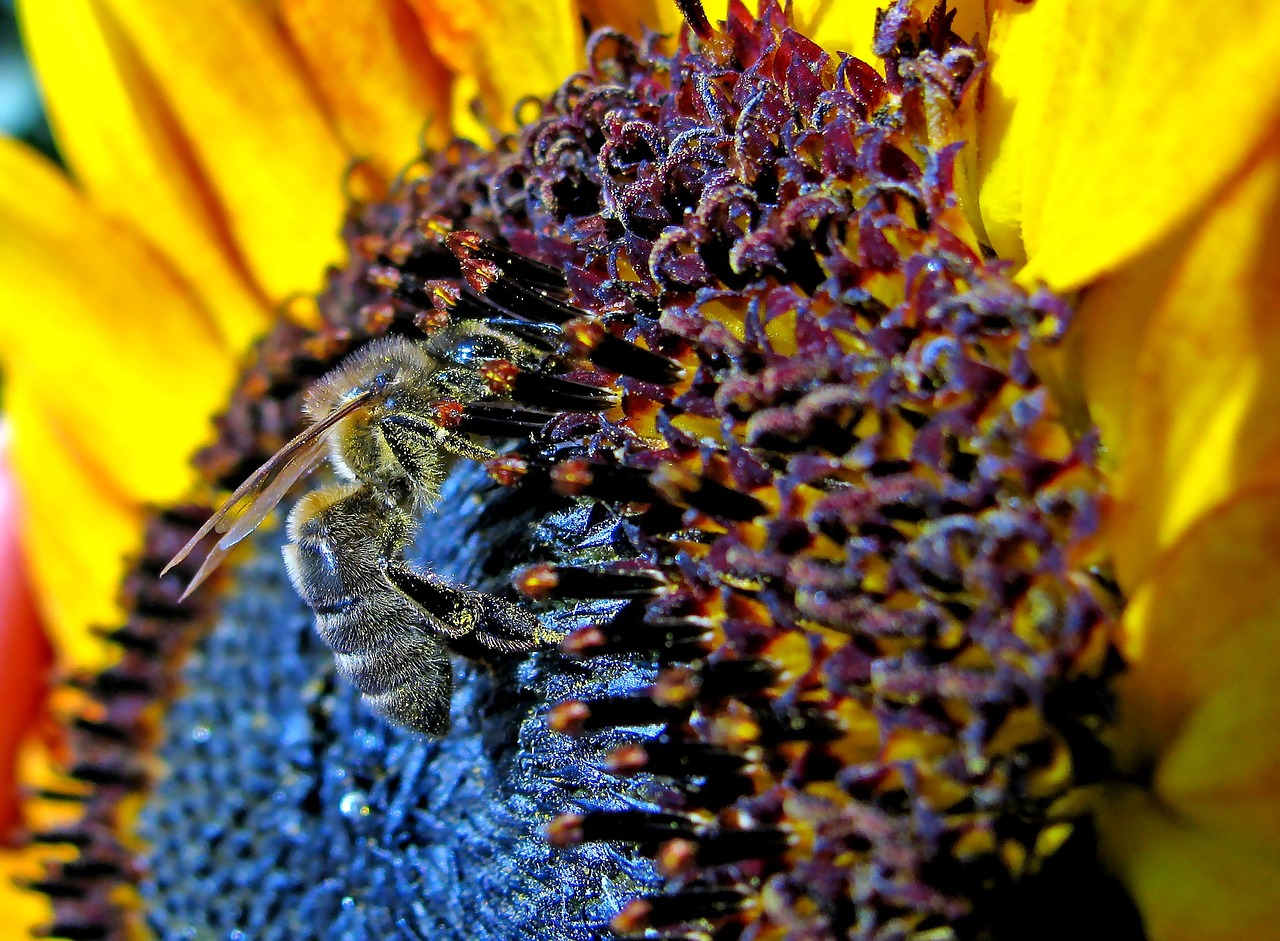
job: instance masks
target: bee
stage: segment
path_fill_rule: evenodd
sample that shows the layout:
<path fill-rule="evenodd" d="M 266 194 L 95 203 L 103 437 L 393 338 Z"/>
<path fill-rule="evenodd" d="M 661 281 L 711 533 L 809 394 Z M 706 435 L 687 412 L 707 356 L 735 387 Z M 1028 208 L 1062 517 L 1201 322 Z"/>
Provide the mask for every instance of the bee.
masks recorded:
<path fill-rule="evenodd" d="M 474 403 L 494 396 L 482 374 L 482 363 L 499 358 L 525 369 L 536 365 L 538 351 L 530 344 L 478 322 L 463 322 L 421 342 L 393 336 L 374 340 L 317 380 L 305 395 L 305 410 L 312 423 L 252 474 L 168 564 L 166 572 L 181 561 L 213 530 L 223 534 L 185 591 L 184 598 L 209 576 L 237 544 L 264 521 L 290 488 L 328 459 L 340 481 L 305 494 L 289 514 L 284 560 L 293 588 L 315 613 L 315 629 L 335 655 L 337 667 L 375 712 L 396 724 L 429 736 L 447 732 L 453 681 L 448 649 L 470 656 L 531 650 L 549 640 L 536 618 L 518 606 L 491 595 L 452 584 L 406 563 L 402 554 L 413 538 L 418 516 L 437 502 L 443 477 L 455 456 L 483 460 L 496 455 L 442 418 L 441 403 Z"/>

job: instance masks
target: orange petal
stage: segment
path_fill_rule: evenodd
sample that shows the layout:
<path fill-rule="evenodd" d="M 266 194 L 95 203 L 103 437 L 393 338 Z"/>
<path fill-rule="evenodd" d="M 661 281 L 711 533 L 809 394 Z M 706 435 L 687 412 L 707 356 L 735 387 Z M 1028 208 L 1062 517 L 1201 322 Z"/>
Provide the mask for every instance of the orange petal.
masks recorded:
<path fill-rule="evenodd" d="M 225 216 L 232 237 L 267 296 L 275 302 L 295 291 L 317 288 L 326 263 L 342 258 L 337 234 L 345 207 L 340 185 L 350 156 L 335 134 L 293 52 L 259 4 L 246 0 L 99 0 L 114 13 L 157 85 L 201 172 Z"/>
<path fill-rule="evenodd" d="M 1085 296 L 1086 321 L 1090 324 L 1088 371 L 1095 379 L 1093 393 L 1103 392 L 1102 416 L 1122 409 L 1124 457 L 1116 483 L 1115 548 L 1117 570 L 1125 584 L 1136 584 L 1153 558 L 1205 512 L 1251 480 L 1280 453 L 1280 375 L 1274 366 L 1280 362 L 1280 267 L 1274 261 L 1274 247 L 1280 240 L 1280 144 L 1218 199 L 1195 227 L 1128 266 L 1099 297 Z M 1128 335 L 1140 329 L 1144 338 L 1137 356 Z"/>
<path fill-rule="evenodd" d="M 0 674 L 0 701 L 6 706 L 0 716 L 0 845 L 10 841 L 20 821 L 19 796 L 16 775 L 18 750 L 45 698 L 52 652 L 39 618 L 19 540 L 18 495 L 8 455 L 8 428 L 0 425 L 0 662 L 5 665 Z"/>
<path fill-rule="evenodd" d="M 129 228 L 98 215 L 53 166 L 10 140 L 0 145 L 0 278 L 0 355 L 6 379 L 6 410 L 14 425 L 14 457 L 25 501 L 31 569 L 59 645 L 75 643 L 88 624 L 116 617 L 114 598 L 122 554 L 136 542 L 139 500 L 175 500 L 192 484 L 188 455 L 209 435 L 208 419 L 227 394 L 234 365 L 207 316 L 179 280 Z"/>
<path fill-rule="evenodd" d="M 350 153 L 368 157 L 387 181 L 419 153 L 421 131 L 426 127 L 428 143 L 442 146 L 451 136 L 448 118 L 450 76 L 428 47 L 417 17 L 406 0 L 375 0 L 363 4 L 334 0 L 281 0 L 280 9 L 285 25 L 304 59 Z"/>
<path fill-rule="evenodd" d="M 1028 259 L 1026 280 L 1044 279 L 1059 290 L 1078 287 L 1152 246 L 1202 206 L 1273 132 L 1280 109 L 1280 73 L 1273 66 L 1280 49 L 1280 5 L 1258 0 L 1227 0 L 1214 4 L 1188 4 L 1172 0 L 1099 4 L 1084 0 L 1029 5 L 1003 0 L 993 13 L 989 50 L 992 61 L 982 136 L 984 217 L 995 246 L 1005 257 L 1020 258 L 1019 241 Z"/>
<path fill-rule="evenodd" d="M 1276 941 L 1280 936 L 1280 862 L 1274 844 L 1225 836 L 1184 822 L 1154 801 L 1145 792 L 1125 788 L 1110 794 L 1098 815 L 1099 840 L 1104 857 L 1121 873 L 1143 914 L 1146 937 L 1151 941 Z"/>
<path fill-rule="evenodd" d="M 47 688 L 52 651 L 38 619 L 27 570 L 18 539 L 18 496 L 9 458 L 9 433 L 7 427 L 0 429 L 0 660 L 6 666 L 0 673 L 0 700 L 5 706 L 0 734 L 0 906 L 12 937 L 27 937 L 35 927 L 51 922 L 52 911 L 47 897 L 20 887 L 13 880 L 39 878 L 43 873 L 40 862 L 48 856 L 48 847 L 15 848 L 20 844 L 19 823 L 27 829 L 70 822 L 65 815 L 49 817 L 49 802 L 30 802 L 20 807 L 21 788 L 51 783 L 52 773 L 43 743 L 33 735 Z M 30 773 L 37 762 L 40 766 L 34 779 Z"/>
<path fill-rule="evenodd" d="M 144 66 L 130 40 L 112 14 L 95 0 L 29 0 L 18 5 L 27 45 L 38 74 L 61 153 L 96 203 L 110 214 L 128 221 L 171 258 L 178 271 L 197 287 L 232 348 L 242 348 L 265 327 L 266 307 L 253 289 L 230 234 L 225 213 L 210 190 L 155 76 Z"/>
<path fill-rule="evenodd" d="M 1184 822 L 1217 833 L 1280 844 L 1280 582 L 1275 577 L 1276 558 L 1280 557 L 1280 483 L 1273 482 L 1245 491 L 1204 517 L 1162 558 L 1133 597 L 1123 617 L 1122 646 L 1131 667 L 1119 680 L 1120 718 L 1116 731 L 1119 757 L 1128 769 L 1154 768 L 1154 786 L 1158 799 Z"/>
<path fill-rule="evenodd" d="M 578 11 L 572 0 L 492 0 L 488 3 L 458 3 L 453 0 L 412 0 L 423 22 L 432 49 L 449 68 L 475 84 L 459 83 L 460 96 L 455 90 L 454 127 L 475 134 L 477 127 L 474 119 L 468 120 L 473 97 L 478 96 L 486 121 L 503 129 L 514 127 L 513 108 L 526 95 L 546 95 L 583 64 L 583 42 Z"/>
<path fill-rule="evenodd" d="M 669 15 L 676 9 L 670 0 L 579 0 L 578 7 L 592 30 L 607 26 L 621 31 L 633 37 L 640 37 L 644 28 L 660 31 L 669 31 Z"/>

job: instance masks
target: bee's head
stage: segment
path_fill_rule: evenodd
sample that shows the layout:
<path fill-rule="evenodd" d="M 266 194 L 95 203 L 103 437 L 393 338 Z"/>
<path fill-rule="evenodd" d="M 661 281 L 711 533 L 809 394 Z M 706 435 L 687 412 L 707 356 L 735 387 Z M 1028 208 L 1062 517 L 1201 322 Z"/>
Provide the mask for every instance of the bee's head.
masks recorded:
<path fill-rule="evenodd" d="M 438 360 L 420 343 L 401 337 L 389 336 L 374 340 L 352 353 L 341 363 L 318 380 L 307 392 L 303 408 L 314 422 L 320 420 L 353 396 L 365 392 L 372 392 L 369 410 L 375 410 L 427 386 L 438 367 Z"/>

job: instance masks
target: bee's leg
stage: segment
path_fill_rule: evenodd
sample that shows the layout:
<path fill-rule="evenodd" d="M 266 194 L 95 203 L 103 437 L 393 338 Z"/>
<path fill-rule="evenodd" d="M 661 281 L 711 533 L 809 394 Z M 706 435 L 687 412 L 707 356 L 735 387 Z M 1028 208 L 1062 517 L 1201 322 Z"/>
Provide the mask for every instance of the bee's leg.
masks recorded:
<path fill-rule="evenodd" d="M 396 587 L 434 617 L 437 629 L 452 649 L 465 656 L 482 656 L 487 652 L 514 652 L 532 650 L 555 639 L 534 616 L 519 606 L 492 595 L 451 585 L 430 573 L 416 571 L 398 559 L 387 566 L 387 575 Z"/>

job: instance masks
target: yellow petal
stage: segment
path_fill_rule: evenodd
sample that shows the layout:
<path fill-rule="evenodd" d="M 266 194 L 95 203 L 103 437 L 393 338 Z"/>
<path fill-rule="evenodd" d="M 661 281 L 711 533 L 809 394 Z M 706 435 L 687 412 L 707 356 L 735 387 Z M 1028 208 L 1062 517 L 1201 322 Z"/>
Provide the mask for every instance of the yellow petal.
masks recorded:
<path fill-rule="evenodd" d="M 1201 700 L 1160 764 L 1155 790 L 1171 806 L 1181 809 L 1187 818 L 1208 829 L 1266 841 L 1280 848 L 1280 697 L 1276 693 L 1280 672 L 1274 666 L 1253 671 L 1238 670 L 1229 683 L 1220 685 Z M 1260 645 L 1253 655 L 1259 658 L 1277 655 L 1278 645 Z M 1270 633 L 1280 633 L 1280 605 L 1273 606 Z"/>
<path fill-rule="evenodd" d="M 432 49 L 453 72 L 472 78 L 486 120 L 502 129 L 514 127 L 513 108 L 526 95 L 547 95 L 583 65 L 583 39 L 576 4 L 569 0 L 493 0 L 487 4 L 458 3 L 453 0 L 412 0 L 423 22 Z M 465 130 L 471 99 L 455 97 L 454 126 Z"/>
<path fill-rule="evenodd" d="M 674 4 L 669 0 L 580 0 L 578 7 L 592 30 L 608 26 L 634 37 L 640 37 L 644 28 L 660 31 L 667 31 L 665 14 L 674 11 Z"/>
<path fill-rule="evenodd" d="M 160 81 L 144 66 L 131 42 L 111 13 L 95 0 L 30 0 L 19 5 L 27 45 L 37 70 L 62 155 L 97 204 L 108 213 L 129 222 L 169 256 L 180 273 L 199 290 L 232 348 L 242 348 L 265 327 L 266 306 L 251 286 L 242 260 L 228 230 L 228 221 L 210 189 L 162 93 Z"/>
<path fill-rule="evenodd" d="M 142 532 L 142 507 L 112 486 L 105 473 L 78 447 L 75 433 L 60 423 L 44 406 L 46 391 L 17 375 L 6 380 L 6 409 L 13 426 L 13 462 L 22 495 L 21 534 L 38 601 L 53 641 L 59 668 L 102 669 L 116 655 L 88 628 L 119 623 L 123 613 L 117 599 L 126 557 L 138 551 Z"/>
<path fill-rule="evenodd" d="M 1272 941 L 1280 937 L 1280 859 L 1274 844 L 1241 839 L 1187 824 L 1136 789 L 1119 789 L 1108 795 L 1098 815 L 1100 845 L 1105 858 L 1120 872 L 1142 911 L 1146 937 L 1151 941 Z"/>
<path fill-rule="evenodd" d="M 1085 300 L 1094 377 L 1111 371 L 1109 400 L 1119 403 L 1127 391 L 1124 457 L 1115 486 L 1115 557 L 1124 584 L 1135 584 L 1155 557 L 1206 511 L 1246 484 L 1280 452 L 1280 373 L 1275 369 L 1280 360 L 1280 266 L 1275 263 L 1274 248 L 1280 239 L 1280 146 L 1276 146 L 1223 194 L 1192 229 L 1127 267 L 1103 293 L 1112 301 L 1097 311 L 1098 299 Z M 1133 322 L 1146 322 L 1139 355 L 1127 340 Z"/>
<path fill-rule="evenodd" d="M 829 51 L 845 52 L 870 64 L 879 64 L 872 51 L 875 35 L 876 14 L 882 4 L 878 2 L 851 2 L 831 0 L 795 0 L 792 11 L 796 28 Z"/>
<path fill-rule="evenodd" d="M 1150 788 L 1116 787 L 1103 797 L 1098 810 L 1100 842 L 1105 857 L 1120 871 L 1141 905 L 1151 941 L 1207 941 L 1280 937 L 1280 854 L 1280 629 L 1280 584 L 1275 577 L 1275 561 L 1280 552 L 1280 483 L 1271 482 L 1242 493 L 1204 517 L 1153 567 L 1124 614 L 1122 641 L 1131 666 L 1119 681 L 1120 718 L 1116 733 L 1121 770 L 1150 775 Z"/>
<path fill-rule="evenodd" d="M 199 169 L 222 210 L 232 236 L 258 283 L 274 302 L 296 291 L 317 288 L 326 263 L 342 258 L 337 237 L 344 207 L 340 184 L 350 156 L 337 137 L 288 44 L 259 5 L 248 0 L 101 0 L 115 15 L 150 73 L 164 78 L 158 85 Z"/>
<path fill-rule="evenodd" d="M 1280 5 L 1263 0 L 1228 0 L 1212 4 L 1188 4 L 1172 0 L 1100 4 L 1085 0 L 1024 4 L 1006 0 L 993 13 L 990 41 L 991 70 L 982 136 L 984 217 L 996 248 L 1007 257 L 1018 259 L 1017 239 L 1025 246 L 1027 281 L 1042 278 L 1058 289 L 1076 288 L 1138 254 L 1184 222 L 1219 189 L 1274 130 L 1280 110 L 1280 73 L 1273 66 L 1280 49 Z"/>
<path fill-rule="evenodd" d="M 1044 354 L 1050 367 L 1041 371 L 1057 381 L 1053 390 L 1063 399 L 1069 413 L 1085 412 L 1089 422 L 1100 431 L 1103 448 L 1100 460 L 1105 471 L 1112 476 L 1124 465 L 1129 448 L 1128 437 L 1132 416 L 1134 365 L 1146 339 L 1154 306 L 1166 288 L 1182 247 L 1179 243 L 1163 244 L 1113 277 L 1104 278 L 1081 296 L 1072 328 L 1060 348 Z"/>
<path fill-rule="evenodd" d="M 14 939 L 31 937 L 33 929 L 51 923 L 53 911 L 48 897 L 28 890 L 13 882 L 18 879 L 29 880 L 40 878 L 43 874 L 41 861 L 46 855 L 43 847 L 32 847 L 21 850 L 0 850 L 0 905 L 6 913 L 6 922 Z"/>
<path fill-rule="evenodd" d="M 791 12 L 795 28 L 829 51 L 846 53 L 878 67 L 880 63 L 872 52 L 877 12 L 888 5 L 882 0 L 791 0 Z M 961 3 L 955 26 L 956 33 L 966 40 L 980 34 L 985 25 L 981 2 Z M 672 34 L 677 33 L 684 21 L 674 3 L 661 3 L 658 10 L 662 31 Z M 726 18 L 729 0 L 705 0 L 703 7 L 713 25 L 718 24 Z M 915 5 L 927 14 L 936 5 L 926 0 L 920 0 Z M 759 7 L 759 3 L 747 0 L 746 7 L 754 13 Z"/>
<path fill-rule="evenodd" d="M 880 61 L 872 51 L 877 13 L 890 5 L 883 0 L 792 0 L 792 12 L 796 28 L 829 51 L 844 52 L 880 68 Z M 981 47 L 985 43 L 986 23 L 984 4 L 979 0 L 963 0 L 946 5 L 955 13 L 951 29 L 964 41 Z M 913 0 L 913 7 L 920 16 L 928 17 L 937 5 L 933 0 Z"/>
<path fill-rule="evenodd" d="M 420 132 L 426 127 L 428 143 L 441 147 L 451 136 L 448 118 L 450 76 L 429 48 L 416 15 L 406 0 L 375 0 L 358 4 L 334 0 L 281 0 L 280 12 L 297 49 L 302 54 L 349 151 L 369 159 L 387 181 L 418 153 Z"/>
<path fill-rule="evenodd" d="M 14 940 L 30 938 L 30 928 L 51 923 L 53 913 L 48 896 L 20 888 L 13 884 L 13 879 L 32 880 L 45 876 L 44 864 L 53 860 L 65 861 L 75 857 L 77 851 L 68 846 L 32 845 L 20 848 L 0 847 L 0 911 L 4 912 L 4 933 Z M 45 742 L 33 734 L 19 754 L 19 778 L 30 790 L 49 789 L 63 791 L 76 791 L 78 786 L 54 770 L 55 760 Z M 79 803 L 30 798 L 24 807 L 28 829 L 33 831 L 52 830 L 73 826 L 82 818 L 85 809 Z"/>
<path fill-rule="evenodd" d="M 1000 257 L 1015 262 L 1025 260 L 1030 239 L 1023 229 L 1035 227 L 1023 203 L 1036 204 L 1034 191 L 1046 164 L 1050 164 L 1058 152 L 1057 137 L 1075 66 L 1071 58 L 1063 58 L 1064 50 L 1093 52 L 1085 40 L 1086 22 L 1072 16 L 1067 2 L 1048 2 L 1025 5 L 997 3 L 992 17 L 987 51 L 988 68 L 978 141 L 981 207 L 985 230 Z"/>
<path fill-rule="evenodd" d="M 1132 599 L 1123 618 L 1122 646 L 1131 667 L 1119 680 L 1120 717 L 1116 732 L 1119 758 L 1128 769 L 1154 768 L 1153 785 L 1160 802 L 1182 820 L 1215 832 L 1280 843 L 1280 580 L 1275 579 L 1276 558 L 1280 557 L 1280 483 L 1271 482 L 1243 492 L 1201 519 L 1157 564 Z"/>
<path fill-rule="evenodd" d="M 5 407 L 13 422 L 15 463 L 28 511 L 26 530 L 34 575 L 60 643 L 74 645 L 77 631 L 115 616 L 114 595 L 120 572 L 120 555 L 134 545 L 139 500 L 177 500 L 192 482 L 188 456 L 209 435 L 208 418 L 228 394 L 234 364 L 205 311 L 149 247 L 126 226 L 100 216 L 53 166 L 10 140 L 0 143 L 0 277 L 0 361 L 6 378 Z"/>
<path fill-rule="evenodd" d="M 208 435 L 207 421 L 229 391 L 234 358 L 220 340 L 208 314 L 161 258 L 126 226 L 102 216 L 42 157 L 11 141 L 0 141 L 0 238 L 0 353 L 6 374 L 42 396 L 44 406 L 75 439 L 80 450 L 107 476 L 110 484 L 138 498 L 176 499 L 193 479 L 185 464 L 194 445 Z"/>

